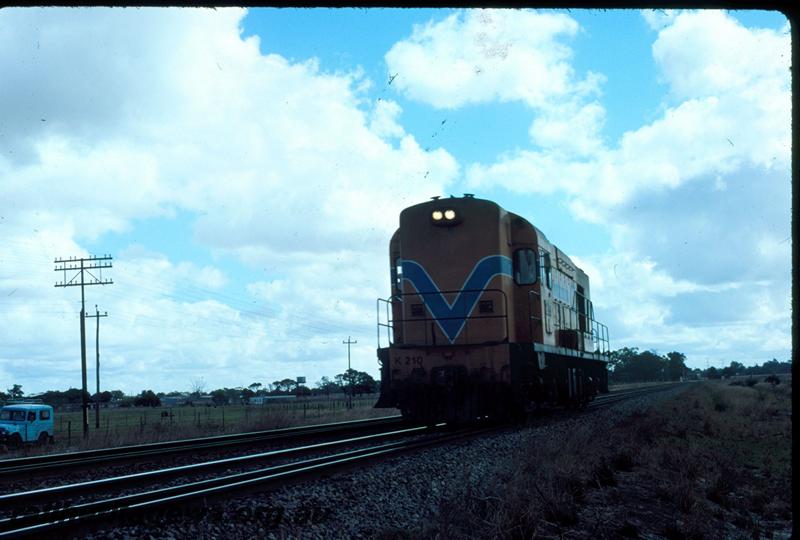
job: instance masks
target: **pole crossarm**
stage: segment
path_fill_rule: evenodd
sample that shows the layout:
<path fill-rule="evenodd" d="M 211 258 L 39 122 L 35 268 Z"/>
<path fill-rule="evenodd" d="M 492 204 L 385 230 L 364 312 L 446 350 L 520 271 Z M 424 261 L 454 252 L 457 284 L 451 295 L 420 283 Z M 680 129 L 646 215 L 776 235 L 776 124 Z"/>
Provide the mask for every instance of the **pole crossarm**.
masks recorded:
<path fill-rule="evenodd" d="M 55 267 L 54 271 L 59 271 L 64 273 L 64 281 L 56 282 L 55 287 L 60 287 L 113 284 L 113 279 L 102 279 L 102 269 L 107 268 L 112 268 L 112 263 L 108 262 L 112 260 L 111 255 L 105 255 L 101 257 L 90 257 L 59 259 L 54 260 Z M 71 279 L 67 280 L 67 272 L 75 272 Z M 99 277 L 94 275 L 90 270 L 100 270 Z M 84 273 L 88 274 L 93 279 L 88 281 L 84 279 Z M 81 278 L 78 283 L 77 278 Z"/>

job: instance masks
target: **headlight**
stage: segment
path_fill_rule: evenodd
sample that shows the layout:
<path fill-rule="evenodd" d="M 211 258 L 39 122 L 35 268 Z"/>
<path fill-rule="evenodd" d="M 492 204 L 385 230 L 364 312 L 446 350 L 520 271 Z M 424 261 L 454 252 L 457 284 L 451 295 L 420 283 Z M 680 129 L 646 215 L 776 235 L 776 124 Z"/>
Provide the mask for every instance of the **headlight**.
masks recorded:
<path fill-rule="evenodd" d="M 442 211 L 436 210 L 432 212 L 432 218 L 433 220 L 438 221 L 442 219 L 443 215 Z"/>
<path fill-rule="evenodd" d="M 455 219 L 456 215 L 455 211 L 451 209 L 449 210 L 444 211 L 444 216 L 447 220 L 451 220 Z"/>

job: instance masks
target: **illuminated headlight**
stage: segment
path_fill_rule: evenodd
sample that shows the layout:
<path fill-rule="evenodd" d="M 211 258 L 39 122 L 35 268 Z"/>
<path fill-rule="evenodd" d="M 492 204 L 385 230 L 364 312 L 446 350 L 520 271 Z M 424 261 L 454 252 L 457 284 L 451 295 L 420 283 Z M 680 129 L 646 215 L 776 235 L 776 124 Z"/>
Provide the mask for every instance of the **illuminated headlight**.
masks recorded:
<path fill-rule="evenodd" d="M 437 210 L 436 210 L 432 212 L 432 219 L 436 221 L 440 221 L 443 217 L 443 213 L 441 211 Z"/>
<path fill-rule="evenodd" d="M 455 219 L 456 215 L 455 211 L 450 209 L 451 210 L 447 210 L 444 212 L 444 216 L 447 220 L 451 220 Z"/>

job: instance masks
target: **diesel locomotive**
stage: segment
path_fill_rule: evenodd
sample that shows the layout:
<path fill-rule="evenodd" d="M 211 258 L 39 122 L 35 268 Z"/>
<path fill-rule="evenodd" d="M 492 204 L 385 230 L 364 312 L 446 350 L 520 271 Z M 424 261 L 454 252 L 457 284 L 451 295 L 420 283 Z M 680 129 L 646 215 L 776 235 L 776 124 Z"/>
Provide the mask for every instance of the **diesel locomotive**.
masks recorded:
<path fill-rule="evenodd" d="M 378 300 L 378 356 L 381 372 L 381 395 L 375 407 L 399 408 L 406 419 L 427 422 L 466 422 L 485 416 L 498 418 L 517 417 L 545 403 L 582 407 L 599 392 L 608 392 L 607 367 L 609 348 L 607 328 L 594 319 L 588 276 L 529 221 L 491 202 L 466 193 L 463 197 L 437 198 L 402 210 L 399 227 L 390 240 L 391 297 Z"/>

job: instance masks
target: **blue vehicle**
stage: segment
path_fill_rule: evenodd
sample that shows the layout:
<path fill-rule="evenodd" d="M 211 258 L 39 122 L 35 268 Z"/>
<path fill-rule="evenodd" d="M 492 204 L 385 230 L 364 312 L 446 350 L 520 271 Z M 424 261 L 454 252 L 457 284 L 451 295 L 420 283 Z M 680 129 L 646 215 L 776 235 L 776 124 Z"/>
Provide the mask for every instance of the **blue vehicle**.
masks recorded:
<path fill-rule="evenodd" d="M 17 448 L 25 443 L 33 443 L 44 444 L 53 441 L 54 427 L 52 406 L 39 403 L 13 403 L 2 407 L 0 411 L 0 444 Z"/>

